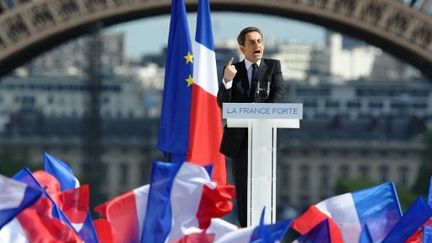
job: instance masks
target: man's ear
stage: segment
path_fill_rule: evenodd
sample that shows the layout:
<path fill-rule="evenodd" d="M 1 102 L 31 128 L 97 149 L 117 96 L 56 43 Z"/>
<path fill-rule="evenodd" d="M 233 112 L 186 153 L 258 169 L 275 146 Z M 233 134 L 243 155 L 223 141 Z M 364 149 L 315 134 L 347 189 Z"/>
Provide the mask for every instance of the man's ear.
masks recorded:
<path fill-rule="evenodd" d="M 245 46 L 240 45 L 239 48 L 242 53 L 244 53 L 245 52 L 244 47 Z"/>

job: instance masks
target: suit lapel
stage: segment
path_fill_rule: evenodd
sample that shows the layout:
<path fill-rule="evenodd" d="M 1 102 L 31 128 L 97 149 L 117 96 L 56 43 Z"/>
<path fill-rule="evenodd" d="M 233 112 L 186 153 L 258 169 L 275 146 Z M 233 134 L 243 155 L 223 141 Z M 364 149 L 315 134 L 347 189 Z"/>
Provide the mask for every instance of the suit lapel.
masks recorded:
<path fill-rule="evenodd" d="M 249 83 L 248 79 L 247 72 L 244 61 L 241 61 L 237 67 L 236 67 L 238 71 L 237 75 L 239 75 L 240 82 L 238 84 L 237 82 L 238 88 L 239 90 L 247 96 L 248 96 L 249 87 Z"/>

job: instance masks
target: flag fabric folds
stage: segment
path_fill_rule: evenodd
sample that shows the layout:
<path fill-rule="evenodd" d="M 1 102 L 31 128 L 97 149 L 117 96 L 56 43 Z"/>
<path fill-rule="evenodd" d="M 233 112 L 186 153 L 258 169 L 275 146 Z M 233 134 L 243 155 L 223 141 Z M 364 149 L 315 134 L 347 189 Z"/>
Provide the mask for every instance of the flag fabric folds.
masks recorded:
<path fill-rule="evenodd" d="M 57 219 L 52 217 L 50 201 L 46 198 L 40 198 L 37 202 L 23 211 L 14 219 L 0 230 L 0 242 L 28 243 L 41 242 L 57 242 L 78 243 L 83 242 L 76 233 L 67 225 L 66 225 Z"/>
<path fill-rule="evenodd" d="M 89 210 L 89 190 L 88 186 L 80 188 L 79 180 L 76 178 L 71 168 L 64 162 L 45 152 L 44 155 L 44 170 L 54 177 L 59 183 L 63 196 L 68 195 L 72 200 L 69 201 L 77 203 L 68 207 L 74 213 L 67 215 L 73 226 L 83 240 L 88 243 L 96 243 L 98 242 L 96 230 L 95 230 Z M 64 200 L 64 204 L 69 200 Z M 77 204 L 80 208 L 76 208 Z M 81 217 L 77 217 L 78 213 Z M 74 215 L 74 219 L 70 217 Z"/>
<path fill-rule="evenodd" d="M 212 190 L 218 190 L 216 183 L 211 181 L 210 177 L 207 171 L 201 166 L 186 162 L 179 164 L 174 164 L 159 162 L 155 162 L 153 165 L 152 175 L 147 205 L 146 217 L 143 226 L 141 242 L 168 242 L 180 239 L 192 229 L 199 229 L 201 225 L 205 225 L 218 232 L 214 232 L 217 239 L 219 235 L 218 230 L 225 230 L 228 226 L 223 225 L 213 226 L 211 218 L 215 215 L 224 216 L 222 212 L 216 212 L 208 214 L 200 214 L 199 211 L 206 207 L 210 206 L 204 198 L 203 194 L 209 192 L 206 187 Z M 226 201 L 232 201 L 234 189 L 226 191 L 224 193 L 233 193 L 228 197 L 215 197 L 220 199 L 213 202 L 217 204 L 226 204 Z M 231 211 L 232 207 L 227 210 L 224 206 L 220 210 L 227 213 Z M 205 210 L 209 212 L 213 210 Z"/>
<path fill-rule="evenodd" d="M 76 188 L 80 185 L 78 180 L 74 175 L 71 168 L 64 162 L 60 160 L 45 152 L 44 155 L 44 170 L 53 176 L 59 181 L 61 188 L 62 191 L 69 189 Z"/>
<path fill-rule="evenodd" d="M 421 226 L 425 224 L 428 219 L 432 216 L 432 209 L 422 198 L 418 198 L 411 206 L 408 210 L 392 229 L 382 242 L 385 243 L 398 242 L 405 241 L 418 230 Z"/>
<path fill-rule="evenodd" d="M 324 220 L 315 227 L 305 235 L 299 237 L 298 242 L 303 243 L 331 243 L 330 233 L 329 224 L 329 220 L 327 219 L 325 220 Z"/>
<path fill-rule="evenodd" d="M 373 241 L 382 241 L 392 228 L 400 219 L 402 215 L 397 195 L 393 183 L 385 183 L 380 185 L 366 189 L 351 193 L 344 194 L 330 198 L 310 207 L 307 211 L 293 222 L 293 229 L 304 235 L 325 219 L 329 219 L 330 231 L 332 242 L 354 241 L 358 241 L 363 224 L 368 225 Z"/>
<path fill-rule="evenodd" d="M 97 235 L 89 212 L 89 188 L 87 184 L 79 187 L 61 191 L 61 184 L 56 177 L 45 171 L 37 171 L 32 173 L 29 169 L 23 169 L 14 176 L 16 179 L 38 188 L 43 191 L 43 195 L 51 208 L 49 215 L 42 215 L 45 219 L 40 222 L 50 222 L 56 224 L 60 223 L 64 226 L 58 226 L 62 228 L 69 228 L 70 231 L 79 236 L 79 239 L 89 243 L 98 243 Z M 61 174 L 56 174 L 56 176 L 61 176 Z M 58 222 L 53 220 L 58 218 Z"/>
<path fill-rule="evenodd" d="M 166 59 L 165 72 L 165 76 L 159 134 L 157 145 L 160 150 L 166 155 L 171 157 L 171 161 L 184 161 L 186 157 L 188 147 L 191 98 L 191 86 L 193 82 L 193 57 L 188 24 L 186 14 L 185 4 L 183 0 L 172 0 L 170 26 Z"/>
<path fill-rule="evenodd" d="M 432 226 L 425 226 L 424 229 L 423 238 L 423 242 L 427 243 L 432 242 Z"/>
<path fill-rule="evenodd" d="M 225 185 L 221 188 L 211 181 L 208 172 L 204 167 L 189 163 L 172 163 L 154 162 L 152 170 L 151 183 L 135 190 L 124 194 L 94 209 L 105 216 L 111 227 L 113 242 L 169 242 L 179 240 L 186 235 L 194 233 L 201 233 L 205 228 L 207 233 L 213 233 L 215 238 L 238 228 L 223 220 L 213 218 L 223 216 L 231 211 L 232 207 L 231 201 L 234 196 L 234 188 Z M 97 222 L 103 226 L 104 222 Z"/>
<path fill-rule="evenodd" d="M 95 210 L 106 218 L 107 222 L 97 222 L 102 230 L 98 231 L 98 235 L 102 235 L 106 238 L 112 238 L 112 242 L 125 242 L 136 243 L 140 242 L 141 232 L 144 220 L 146 216 L 147 200 L 149 189 L 149 185 L 145 185 L 124 194 L 120 195 L 109 201 L 95 208 Z M 107 235 L 107 232 L 107 228 L 112 235 Z M 104 223 L 104 229 L 100 226 Z"/>
<path fill-rule="evenodd" d="M 0 229 L 6 224 L 10 221 L 18 214 L 26 208 L 30 206 L 34 203 L 41 197 L 42 193 L 39 189 L 26 185 L 26 184 L 0 175 Z"/>
<path fill-rule="evenodd" d="M 359 243 L 373 243 L 372 237 L 371 235 L 368 227 L 366 223 L 363 227 L 361 232 L 360 235 Z"/>
<path fill-rule="evenodd" d="M 187 161 L 201 165 L 209 163 L 213 163 L 213 180 L 221 184 L 226 184 L 226 176 L 225 159 L 224 155 L 219 152 L 220 145 L 222 138 L 222 122 L 221 111 L 217 103 L 218 81 L 211 20 L 209 0 L 201 0 L 198 2 L 197 21 L 195 40 L 193 43 L 194 67 L 193 71 L 194 83 L 192 87 L 192 97 L 190 125 L 189 147 Z"/>
<path fill-rule="evenodd" d="M 46 198 L 50 205 L 52 210 L 51 216 L 58 219 L 62 222 L 67 225 L 73 229 L 73 227 L 71 223 L 60 209 L 57 201 L 54 195 L 58 195 L 60 192 L 60 185 L 58 181 L 51 175 L 44 171 L 37 171 L 32 173 L 28 168 L 24 168 L 12 177 L 17 180 L 18 180 L 36 188 L 39 188 L 43 193 L 43 197 Z"/>

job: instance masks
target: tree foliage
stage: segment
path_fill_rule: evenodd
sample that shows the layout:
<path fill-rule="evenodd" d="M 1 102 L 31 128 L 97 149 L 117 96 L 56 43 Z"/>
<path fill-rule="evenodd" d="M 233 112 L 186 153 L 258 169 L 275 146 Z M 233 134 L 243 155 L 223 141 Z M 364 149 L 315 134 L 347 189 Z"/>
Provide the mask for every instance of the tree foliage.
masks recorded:
<path fill-rule="evenodd" d="M 29 156 L 28 151 L 24 150 L 25 149 L 13 148 L 0 148 L 0 174 L 4 175 L 5 176 L 10 177 L 14 175 L 20 170 L 26 167 L 30 167 L 29 164 Z"/>
<path fill-rule="evenodd" d="M 418 174 L 417 179 L 413 187 L 413 191 L 418 194 L 422 195 L 426 197 L 428 193 L 430 179 L 432 175 L 432 132 L 430 131 L 429 131 L 425 134 L 424 139 L 424 148 L 420 155 L 421 163 Z"/>

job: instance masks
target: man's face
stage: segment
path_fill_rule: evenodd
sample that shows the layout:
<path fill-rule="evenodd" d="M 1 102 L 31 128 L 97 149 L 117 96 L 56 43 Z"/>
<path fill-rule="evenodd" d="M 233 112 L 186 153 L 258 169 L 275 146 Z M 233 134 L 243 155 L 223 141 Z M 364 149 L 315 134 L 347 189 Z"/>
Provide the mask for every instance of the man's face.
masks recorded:
<path fill-rule="evenodd" d="M 246 59 L 253 63 L 255 63 L 262 58 L 264 50 L 264 44 L 261 35 L 257 32 L 250 32 L 245 35 L 245 41 L 244 45 L 240 45 L 240 49 L 243 53 L 244 54 Z"/>

